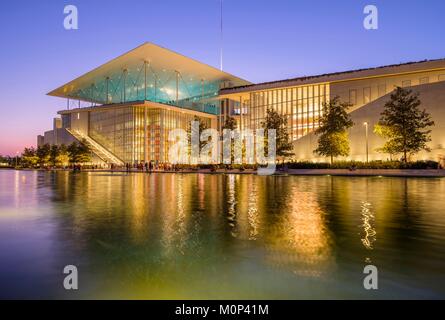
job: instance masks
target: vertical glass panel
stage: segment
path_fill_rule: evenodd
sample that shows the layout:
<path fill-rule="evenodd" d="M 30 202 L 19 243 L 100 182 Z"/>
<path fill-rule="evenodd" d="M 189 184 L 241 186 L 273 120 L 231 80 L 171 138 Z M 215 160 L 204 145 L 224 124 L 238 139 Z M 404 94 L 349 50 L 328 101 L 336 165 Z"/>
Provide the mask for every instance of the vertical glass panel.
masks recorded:
<path fill-rule="evenodd" d="M 365 104 L 369 103 L 371 100 L 371 88 L 369 87 L 367 87 L 363 89 L 364 103 Z"/>

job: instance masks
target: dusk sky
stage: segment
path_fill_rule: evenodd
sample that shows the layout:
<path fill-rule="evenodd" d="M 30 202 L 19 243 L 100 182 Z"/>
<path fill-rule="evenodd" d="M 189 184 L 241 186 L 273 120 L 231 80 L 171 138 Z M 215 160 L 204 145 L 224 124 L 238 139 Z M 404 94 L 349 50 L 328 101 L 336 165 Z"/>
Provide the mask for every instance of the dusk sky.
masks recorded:
<path fill-rule="evenodd" d="M 0 78 L 1 102 L 0 155 L 13 155 L 24 147 L 35 145 L 37 135 L 52 128 L 52 120 L 57 111 L 65 108 L 66 102 L 62 99 L 46 96 L 49 91 L 117 56 L 130 50 L 147 41 L 151 42 L 219 68 L 220 26 L 220 0 L 127 0 L 123 1 L 87 0 L 60 1 L 56 0 L 2 1 L 0 12 L 0 69 L 2 74 Z M 320 0 L 224 0 L 224 70 L 252 82 L 262 82 L 323 73 L 445 57 L 445 26 L 443 17 L 445 13 L 445 0 L 381 0 L 377 1 L 347 0 L 342 1 Z M 368 4 L 375 4 L 379 10 L 379 29 L 370 31 L 363 28 L 363 8 Z M 64 5 L 75 4 L 79 11 L 79 29 L 67 31 L 63 28 Z"/>

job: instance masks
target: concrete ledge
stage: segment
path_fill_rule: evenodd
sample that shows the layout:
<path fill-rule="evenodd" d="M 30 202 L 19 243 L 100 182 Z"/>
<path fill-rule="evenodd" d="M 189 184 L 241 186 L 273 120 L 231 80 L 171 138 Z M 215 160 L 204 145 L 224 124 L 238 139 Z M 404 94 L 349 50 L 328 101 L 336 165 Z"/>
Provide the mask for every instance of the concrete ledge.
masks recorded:
<path fill-rule="evenodd" d="M 289 169 L 287 173 L 293 175 L 321 175 L 344 176 L 377 176 L 400 177 L 445 177 L 445 170 L 429 169 L 418 169 L 420 170 L 412 169 L 358 169 L 354 170 L 342 169 Z"/>
<path fill-rule="evenodd" d="M 292 175 L 309 176 L 324 176 L 328 175 L 335 176 L 343 176 L 360 177 L 373 176 L 396 177 L 445 177 L 445 170 L 429 169 L 358 169 L 354 170 L 342 169 L 290 169 L 286 171 L 276 171 L 275 175 L 280 176 Z M 152 171 L 153 174 L 162 173 L 166 173 L 175 174 L 173 173 L 190 174 L 257 174 L 255 170 L 247 169 L 241 172 L 237 169 L 231 170 L 227 170 L 219 169 L 215 171 L 211 171 L 210 169 L 203 169 L 199 170 L 167 171 Z M 106 169 L 85 169 L 80 172 L 101 173 L 127 173 L 126 169 L 118 169 L 114 170 Z M 25 171 L 43 171 L 47 172 L 56 171 L 73 171 L 70 169 L 58 169 L 52 170 L 30 169 L 18 169 Z M 133 169 L 129 173 L 139 173 L 150 174 L 148 172 Z M 10 171 L 15 169 L 6 169 Z"/>

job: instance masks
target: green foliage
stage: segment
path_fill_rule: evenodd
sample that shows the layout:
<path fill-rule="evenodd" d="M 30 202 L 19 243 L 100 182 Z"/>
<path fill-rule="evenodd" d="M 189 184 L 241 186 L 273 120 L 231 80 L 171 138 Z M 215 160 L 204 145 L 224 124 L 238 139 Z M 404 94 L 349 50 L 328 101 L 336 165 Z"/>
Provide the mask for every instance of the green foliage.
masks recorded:
<path fill-rule="evenodd" d="M 42 167 L 48 164 L 50 160 L 50 155 L 51 147 L 49 144 L 45 144 L 40 146 L 39 146 L 36 151 L 36 154 L 38 158 L 38 163 L 40 167 Z"/>
<path fill-rule="evenodd" d="M 32 167 L 36 166 L 39 161 L 39 157 L 37 155 L 35 148 L 31 147 L 29 148 L 25 148 L 23 152 L 22 151 L 21 163 L 23 166 L 28 167 Z"/>
<path fill-rule="evenodd" d="M 77 143 L 76 141 L 72 143 L 67 147 L 67 151 L 69 158 L 69 162 L 72 163 L 86 163 L 91 161 L 91 151 L 87 144 L 87 143 L 84 139 L 81 143 Z"/>
<path fill-rule="evenodd" d="M 229 116 L 225 121 L 222 127 L 222 129 L 235 130 L 237 129 L 237 123 L 235 118 Z"/>
<path fill-rule="evenodd" d="M 329 163 L 319 162 L 302 161 L 300 162 L 293 162 L 287 163 L 288 168 L 291 169 L 328 169 L 330 168 L 330 164 Z"/>
<path fill-rule="evenodd" d="M 59 146 L 57 145 L 52 145 L 50 149 L 50 156 L 49 161 L 52 166 L 66 165 L 69 161 L 69 157 L 67 149 L 67 147 L 63 144 Z"/>
<path fill-rule="evenodd" d="M 68 151 L 66 145 L 63 144 L 58 147 L 58 154 L 56 160 L 57 165 L 67 165 L 69 162 L 69 156 Z"/>
<path fill-rule="evenodd" d="M 265 148 L 267 149 L 268 144 L 267 141 L 267 129 L 276 129 L 276 155 L 283 158 L 283 160 L 288 157 L 294 155 L 293 151 L 293 146 L 290 140 L 289 134 L 287 128 L 287 117 L 281 115 L 272 109 L 267 109 L 266 117 L 261 124 L 262 127 L 265 131 Z"/>
<path fill-rule="evenodd" d="M 358 169 L 437 169 L 439 164 L 436 161 L 426 161 L 406 162 L 396 161 L 372 161 L 368 162 L 354 161 L 337 161 L 331 164 L 329 163 L 301 162 L 296 162 L 288 163 L 287 165 L 289 169 L 349 169 L 353 168 Z"/>
<path fill-rule="evenodd" d="M 331 157 L 331 164 L 334 157 L 349 155 L 349 142 L 347 129 L 353 126 L 353 123 L 347 111 L 350 106 L 350 104 L 340 102 L 338 97 L 335 98 L 326 103 L 323 104 L 323 112 L 320 118 L 320 127 L 315 131 L 315 135 L 319 135 L 318 146 L 313 152 L 319 155 Z"/>
<path fill-rule="evenodd" d="M 192 134 L 197 134 L 199 139 L 201 133 L 205 130 L 209 128 L 208 127 L 205 123 L 201 121 L 199 117 L 195 116 L 193 121 L 198 121 L 199 123 L 199 132 L 197 132 L 195 133 L 193 128 L 192 126 L 192 122 L 189 123 L 187 129 L 187 135 L 189 150 L 189 154 L 191 154 L 191 149 L 190 151 L 191 145 L 191 140 L 192 132 L 194 133 Z M 207 142 L 203 141 L 202 143 L 200 140 L 199 145 L 200 151 L 203 147 Z"/>
<path fill-rule="evenodd" d="M 50 149 L 50 154 L 49 161 L 52 166 L 56 166 L 57 164 L 57 158 L 59 154 L 59 146 L 55 145 L 52 145 Z"/>
<path fill-rule="evenodd" d="M 413 94 L 412 90 L 402 88 L 398 87 L 392 95 L 391 93 L 391 99 L 385 105 L 379 123 L 375 126 L 374 132 L 387 140 L 383 147 L 377 150 L 392 155 L 403 154 L 403 160 L 407 163 L 409 156 L 417 153 L 422 150 L 431 151 L 427 145 L 431 139 L 430 135 L 431 131 L 429 127 L 433 126 L 434 122 L 426 111 L 420 109 L 421 103 L 417 94 Z"/>
<path fill-rule="evenodd" d="M 350 151 L 349 144 L 348 135 L 346 131 L 342 132 L 333 132 L 329 134 L 322 134 L 318 141 L 318 146 L 315 152 L 320 155 L 329 156 L 331 157 L 331 164 L 334 157 L 343 156 L 348 156 Z"/>
<path fill-rule="evenodd" d="M 374 127 L 374 133 L 379 136 L 386 139 L 390 139 L 394 134 L 392 128 L 385 125 L 380 124 L 376 124 Z M 389 140 L 381 147 L 376 149 L 377 152 L 385 153 L 389 153 L 391 160 L 395 154 L 395 152 L 396 146 L 394 141 L 393 140 Z"/>
<path fill-rule="evenodd" d="M 236 130 L 237 128 L 237 123 L 235 118 L 229 116 L 225 121 L 222 127 L 223 131 L 224 129 L 229 130 Z M 235 161 L 235 154 L 234 156 L 235 150 L 235 141 L 231 140 L 231 150 L 230 148 L 231 161 L 232 165 Z M 238 145 L 239 144 L 243 142 L 241 141 L 237 141 L 237 147 Z M 243 157 L 245 153 L 243 149 Z M 245 147 L 242 144 L 241 148 Z"/>

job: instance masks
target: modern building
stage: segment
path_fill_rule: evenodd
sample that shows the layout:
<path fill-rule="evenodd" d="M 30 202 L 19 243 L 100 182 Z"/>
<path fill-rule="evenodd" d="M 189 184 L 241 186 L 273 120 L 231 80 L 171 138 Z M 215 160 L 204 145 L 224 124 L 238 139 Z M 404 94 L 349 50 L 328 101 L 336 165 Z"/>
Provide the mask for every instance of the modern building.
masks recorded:
<path fill-rule="evenodd" d="M 313 132 L 317 127 L 323 104 L 336 96 L 352 105 L 350 112 L 355 124 L 350 130 L 351 154 L 345 159 L 366 160 L 386 159 L 390 156 L 375 151 L 385 142 L 373 133 L 373 126 L 377 123 L 384 105 L 391 93 L 397 86 L 408 87 L 419 93 L 424 107 L 431 114 L 436 124 L 432 130 L 431 153 L 419 153 L 418 158 L 439 160 L 445 153 L 445 59 L 411 63 L 255 84 L 150 43 L 145 44 L 107 63 L 52 91 L 48 95 L 67 99 L 66 109 L 59 111 L 60 118 L 54 120 L 53 130 L 45 132 L 43 140 L 39 138 L 39 143 L 66 144 L 76 140 L 86 140 L 96 156 L 95 161 L 119 164 L 151 161 L 168 162 L 168 152 L 170 145 L 168 134 L 170 130 L 180 128 L 187 130 L 191 121 L 197 117 L 209 127 L 220 130 L 228 116 L 236 118 L 239 129 L 251 129 L 254 133 L 260 126 L 269 107 L 288 118 L 288 130 L 295 147 L 295 160 L 326 161 L 314 155 L 317 139 Z"/>

